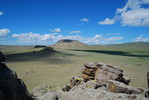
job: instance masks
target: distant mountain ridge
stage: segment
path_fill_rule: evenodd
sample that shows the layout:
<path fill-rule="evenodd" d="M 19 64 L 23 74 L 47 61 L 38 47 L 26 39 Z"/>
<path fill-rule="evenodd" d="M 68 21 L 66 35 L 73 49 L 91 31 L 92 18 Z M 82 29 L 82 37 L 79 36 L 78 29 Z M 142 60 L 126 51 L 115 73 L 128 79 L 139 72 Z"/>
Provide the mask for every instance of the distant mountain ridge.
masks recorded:
<path fill-rule="evenodd" d="M 129 42 L 127 43 L 123 43 L 120 45 L 149 45 L 149 42 Z"/>

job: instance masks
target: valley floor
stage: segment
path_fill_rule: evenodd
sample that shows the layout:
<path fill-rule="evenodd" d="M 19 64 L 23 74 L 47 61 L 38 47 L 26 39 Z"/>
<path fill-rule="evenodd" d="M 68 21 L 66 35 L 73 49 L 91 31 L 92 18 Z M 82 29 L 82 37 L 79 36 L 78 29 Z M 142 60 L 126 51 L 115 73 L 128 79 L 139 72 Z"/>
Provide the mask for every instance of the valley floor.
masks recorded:
<path fill-rule="evenodd" d="M 18 77 L 22 79 L 25 83 L 30 91 L 35 87 L 43 84 L 48 85 L 53 89 L 58 86 L 62 86 L 69 83 L 71 76 L 76 76 L 81 75 L 81 71 L 82 67 L 85 62 L 103 62 L 103 63 L 115 65 L 120 68 L 124 70 L 125 77 L 126 76 L 127 76 L 131 78 L 131 80 L 130 85 L 136 87 L 142 87 L 147 89 L 147 80 L 146 75 L 149 69 L 149 46 L 140 45 L 135 46 L 127 45 L 109 45 L 104 46 L 88 46 L 80 48 L 53 48 L 55 49 L 54 53 L 53 51 L 42 51 L 42 49 L 38 48 L 33 50 L 32 46 L 16 47 L 10 47 L 0 46 L 0 48 L 4 53 L 6 56 L 6 63 L 11 69 L 15 70 L 18 75 Z"/>

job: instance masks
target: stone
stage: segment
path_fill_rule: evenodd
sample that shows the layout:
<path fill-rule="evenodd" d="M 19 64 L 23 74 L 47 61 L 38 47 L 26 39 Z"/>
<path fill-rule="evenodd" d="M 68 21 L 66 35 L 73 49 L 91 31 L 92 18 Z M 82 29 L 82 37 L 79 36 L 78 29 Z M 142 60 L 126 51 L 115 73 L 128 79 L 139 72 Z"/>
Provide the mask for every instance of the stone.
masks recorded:
<path fill-rule="evenodd" d="M 65 92 L 62 94 L 61 95 L 61 99 L 59 100 L 147 100 L 149 99 L 145 98 L 143 94 L 132 94 L 118 93 L 114 93 L 107 91 L 102 88 L 95 89 L 91 88 L 87 88 L 77 87 L 78 88 L 73 88 L 75 89 L 68 91 L 70 92 Z"/>
<path fill-rule="evenodd" d="M 78 85 L 83 83 L 84 81 L 84 79 L 80 76 L 73 76 L 70 80 L 70 85 L 71 87 L 78 86 Z"/>
<path fill-rule="evenodd" d="M 0 100 L 5 100 L 5 99 L 4 95 L 2 91 L 0 91 Z"/>
<path fill-rule="evenodd" d="M 91 80 L 87 82 L 86 83 L 86 87 L 89 88 L 95 88 L 93 89 L 97 88 L 97 82 L 95 80 Z"/>
<path fill-rule="evenodd" d="M 82 76 L 85 82 L 86 82 L 90 80 L 94 80 L 96 78 L 94 76 L 90 76 L 86 74 L 82 74 Z"/>
<path fill-rule="evenodd" d="M 58 93 L 54 92 L 48 92 L 43 95 L 37 98 L 37 99 L 42 100 L 59 100 L 59 98 L 60 98 Z"/>
<path fill-rule="evenodd" d="M 18 78 L 17 79 L 17 75 L 14 71 L 7 67 L 8 66 L 4 63 L 4 59 L 1 59 L 0 66 L 0 98 L 1 98 L 0 100 L 33 100 L 33 99 L 26 88 L 26 86 L 22 80 Z M 2 58 L 5 56 L 1 53 L 0 56 Z"/>
<path fill-rule="evenodd" d="M 124 83 L 128 85 L 130 81 L 130 78 L 129 78 L 125 76 L 123 76 L 123 70 L 120 69 L 115 66 L 111 65 L 104 64 L 100 62 L 97 62 L 97 66 L 99 66 L 95 73 L 95 78 L 97 81 L 97 85 L 100 86 L 105 86 L 108 80 L 114 80 Z"/>
<path fill-rule="evenodd" d="M 0 51 L 0 63 L 5 61 L 5 57 L 3 53 Z"/>
<path fill-rule="evenodd" d="M 32 91 L 32 95 L 33 93 L 34 97 L 39 97 L 48 92 L 50 88 L 49 86 L 45 85 L 41 85 L 37 87 L 35 87 Z"/>
<path fill-rule="evenodd" d="M 91 69 L 87 68 L 84 67 L 82 70 L 82 74 L 86 74 L 91 76 L 95 76 L 95 72 L 96 70 L 95 69 Z"/>
<path fill-rule="evenodd" d="M 147 77 L 148 89 L 149 91 L 149 70 L 147 73 Z"/>
<path fill-rule="evenodd" d="M 62 87 L 62 91 L 67 92 L 69 92 L 71 90 L 71 86 L 70 85 L 66 85 Z"/>
<path fill-rule="evenodd" d="M 142 93 L 146 90 L 140 88 L 136 88 L 132 87 L 120 82 L 114 80 L 110 80 L 108 81 L 106 86 L 108 91 L 115 93 L 120 93 L 133 94 L 144 94 Z"/>
<path fill-rule="evenodd" d="M 111 72 L 110 72 L 106 70 L 100 69 L 101 68 L 97 69 L 95 76 L 95 78 L 97 81 L 97 85 L 100 86 L 106 85 L 107 81 L 110 80 L 115 80 L 119 78 L 120 76 Z"/>

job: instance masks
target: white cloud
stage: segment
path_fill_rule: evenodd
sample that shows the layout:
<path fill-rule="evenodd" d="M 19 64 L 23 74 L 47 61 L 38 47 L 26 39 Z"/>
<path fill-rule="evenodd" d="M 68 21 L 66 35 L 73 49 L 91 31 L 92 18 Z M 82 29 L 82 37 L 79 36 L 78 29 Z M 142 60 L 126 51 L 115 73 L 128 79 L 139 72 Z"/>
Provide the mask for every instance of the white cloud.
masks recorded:
<path fill-rule="evenodd" d="M 146 7 L 149 3 L 149 0 L 128 0 L 128 1 L 124 7 L 122 8 L 117 9 L 116 16 L 115 18 L 118 18 L 120 21 L 122 25 L 135 26 L 148 26 L 149 28 L 149 8 L 147 7 L 146 9 L 144 5 L 146 5 Z"/>
<path fill-rule="evenodd" d="M 80 20 L 80 21 L 87 22 L 89 22 L 89 19 L 85 18 L 81 19 Z"/>
<path fill-rule="evenodd" d="M 54 32 L 61 32 L 61 29 L 60 28 L 56 28 L 50 31 Z"/>
<path fill-rule="evenodd" d="M 109 37 L 111 38 L 104 37 L 101 35 L 96 34 L 93 38 L 87 38 L 85 42 L 85 43 L 90 44 L 111 44 L 120 43 L 118 41 L 123 39 L 123 37 Z"/>
<path fill-rule="evenodd" d="M 7 36 L 8 33 L 10 33 L 10 30 L 5 28 L 6 29 L 0 29 L 0 39 L 1 39 Z"/>
<path fill-rule="evenodd" d="M 65 39 L 69 39 L 81 41 L 81 42 L 89 44 L 111 44 L 118 43 L 119 40 L 123 39 L 123 37 L 112 37 L 108 38 L 101 36 L 103 35 L 97 34 L 93 37 L 89 38 L 86 38 L 79 35 L 70 35 L 66 36 L 58 34 L 59 33 L 45 34 L 41 34 L 29 32 L 29 33 L 13 34 L 12 37 L 18 39 L 18 41 L 17 39 L 18 43 L 23 44 L 29 44 L 27 45 L 36 44 L 49 44 L 57 42 L 58 40 Z"/>
<path fill-rule="evenodd" d="M 143 35 L 140 35 L 140 36 L 134 39 L 133 41 L 136 42 L 149 42 L 149 37 L 143 37 Z"/>
<path fill-rule="evenodd" d="M 0 12 L 0 16 L 4 14 L 1 10 Z"/>
<path fill-rule="evenodd" d="M 81 31 L 70 31 L 70 33 L 81 33 Z"/>
<path fill-rule="evenodd" d="M 113 19 L 106 18 L 104 21 L 98 22 L 98 24 L 103 25 L 107 24 L 105 25 L 111 25 L 115 23 L 115 20 Z"/>

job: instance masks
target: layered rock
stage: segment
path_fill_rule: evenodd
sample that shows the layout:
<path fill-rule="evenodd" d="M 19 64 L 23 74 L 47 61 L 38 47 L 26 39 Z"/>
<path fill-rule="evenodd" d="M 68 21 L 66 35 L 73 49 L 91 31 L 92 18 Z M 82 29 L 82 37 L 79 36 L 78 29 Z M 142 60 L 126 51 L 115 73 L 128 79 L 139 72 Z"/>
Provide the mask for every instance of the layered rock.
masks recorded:
<path fill-rule="evenodd" d="M 131 80 L 123 75 L 123 70 L 118 68 L 115 66 L 110 65 L 99 62 L 94 62 L 96 63 L 90 62 L 89 63 L 85 63 L 83 68 L 82 71 L 82 77 L 83 77 L 85 82 L 86 82 L 90 80 L 97 80 L 97 86 L 106 86 L 106 84 L 108 81 L 109 80 L 114 80 L 122 82 L 128 85 L 130 81 Z"/>
<path fill-rule="evenodd" d="M 22 80 L 18 78 L 16 73 L 12 70 L 7 67 L 4 62 L 5 60 L 4 56 L 0 51 L 0 100 L 33 100 L 31 96 L 28 91 L 27 92 L 26 86 Z"/>
<path fill-rule="evenodd" d="M 120 82 L 112 80 L 109 80 L 107 83 L 106 87 L 108 91 L 115 93 L 120 93 L 133 94 L 142 94 L 146 91 L 144 89 L 140 88 L 136 88 L 132 87 Z"/>
<path fill-rule="evenodd" d="M 94 63 L 90 62 L 89 63 L 85 63 L 83 68 L 82 71 L 82 77 L 80 76 L 73 76 L 70 81 L 70 85 L 66 85 L 63 87 L 53 92 L 52 91 L 48 91 L 48 92 L 41 96 L 37 97 L 40 100 L 148 100 L 148 92 L 141 88 L 137 88 L 129 86 L 128 85 L 130 81 L 131 80 L 123 75 L 123 70 L 120 69 L 114 66 L 109 65 L 98 62 Z"/>

